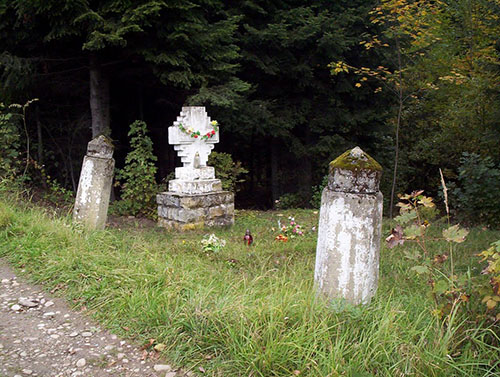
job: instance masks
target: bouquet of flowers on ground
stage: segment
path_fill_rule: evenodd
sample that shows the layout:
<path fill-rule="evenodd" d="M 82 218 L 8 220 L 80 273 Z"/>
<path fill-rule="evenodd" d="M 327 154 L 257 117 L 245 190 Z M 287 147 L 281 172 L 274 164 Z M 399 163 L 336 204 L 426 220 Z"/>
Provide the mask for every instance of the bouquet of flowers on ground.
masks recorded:
<path fill-rule="evenodd" d="M 278 220 L 278 228 L 281 233 L 274 239 L 282 242 L 287 242 L 289 238 L 293 238 L 305 235 L 301 225 L 298 224 L 293 217 L 289 216 L 287 224 L 281 224 L 281 220 Z"/>
<path fill-rule="evenodd" d="M 201 241 L 203 251 L 205 252 L 216 253 L 220 252 L 225 245 L 226 241 L 217 237 L 213 233 L 209 235 L 205 235 Z"/>

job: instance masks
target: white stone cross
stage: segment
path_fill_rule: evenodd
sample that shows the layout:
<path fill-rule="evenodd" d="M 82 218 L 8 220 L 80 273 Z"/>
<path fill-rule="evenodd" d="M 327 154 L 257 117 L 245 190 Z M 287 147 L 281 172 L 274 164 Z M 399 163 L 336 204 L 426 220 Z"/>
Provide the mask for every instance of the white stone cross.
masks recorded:
<path fill-rule="evenodd" d="M 214 127 L 204 107 L 188 106 L 190 107 L 183 107 L 181 112 L 176 121 L 173 122 L 173 126 L 169 127 L 168 132 L 169 144 L 173 144 L 175 149 L 180 157 L 184 167 L 190 167 L 197 168 L 206 166 L 209 154 L 214 147 L 214 144 L 219 142 L 219 134 L 218 130 L 212 135 Z M 207 134 L 211 134 L 208 138 L 204 138 Z"/>

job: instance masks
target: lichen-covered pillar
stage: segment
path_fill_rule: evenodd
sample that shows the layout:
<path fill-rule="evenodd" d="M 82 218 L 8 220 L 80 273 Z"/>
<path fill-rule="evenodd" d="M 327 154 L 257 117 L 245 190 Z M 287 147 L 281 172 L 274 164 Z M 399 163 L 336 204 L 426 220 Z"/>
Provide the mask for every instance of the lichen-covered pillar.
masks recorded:
<path fill-rule="evenodd" d="M 112 157 L 114 148 L 110 140 L 102 135 L 88 142 L 87 154 L 84 158 L 76 198 L 73 215 L 73 221 L 83 223 L 88 229 L 104 229 L 106 222 L 112 183 L 115 162 Z"/>
<path fill-rule="evenodd" d="M 330 163 L 328 184 L 323 191 L 321 201 L 315 271 L 315 283 L 317 292 L 328 299 L 339 298 L 355 305 L 368 303 L 377 290 L 378 279 L 383 197 L 379 190 L 379 185 L 382 169 L 376 161 L 358 147 L 346 152 Z"/>

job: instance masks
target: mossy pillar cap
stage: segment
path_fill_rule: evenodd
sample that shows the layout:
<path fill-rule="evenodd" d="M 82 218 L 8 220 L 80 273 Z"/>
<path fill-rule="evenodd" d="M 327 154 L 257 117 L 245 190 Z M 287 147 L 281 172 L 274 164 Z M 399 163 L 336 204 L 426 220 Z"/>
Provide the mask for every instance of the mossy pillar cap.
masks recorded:
<path fill-rule="evenodd" d="M 88 143 L 87 152 L 87 156 L 93 157 L 104 158 L 111 158 L 113 154 L 114 147 L 110 139 L 103 135 L 100 135 L 92 140 Z"/>
<path fill-rule="evenodd" d="M 347 151 L 338 157 L 329 164 L 329 174 L 328 185 L 329 189 L 339 192 L 370 194 L 378 193 L 382 169 L 381 165 L 359 147 L 356 147 Z"/>

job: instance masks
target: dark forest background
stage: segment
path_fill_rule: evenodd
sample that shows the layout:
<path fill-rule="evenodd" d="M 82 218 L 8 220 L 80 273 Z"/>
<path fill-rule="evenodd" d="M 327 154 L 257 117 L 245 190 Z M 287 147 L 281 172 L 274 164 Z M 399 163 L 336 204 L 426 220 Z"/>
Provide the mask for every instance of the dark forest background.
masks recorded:
<path fill-rule="evenodd" d="M 308 206 L 315 189 L 327 172 L 328 163 L 344 151 L 358 145 L 384 166 L 382 190 L 387 201 L 395 182 L 394 193 L 424 189 L 431 195 L 439 193 L 439 167 L 459 198 L 471 200 L 483 190 L 483 196 L 499 188 L 494 178 L 499 165 L 500 107 L 498 1 L 389 1 L 355 0 L 344 1 L 244 0 L 231 1 L 205 0 L 182 1 L 0 0 L 0 101 L 6 105 L 38 98 L 27 110 L 24 136 L 30 138 L 30 156 L 64 187 L 76 191 L 81 163 L 89 140 L 102 132 L 114 139 L 117 167 L 122 167 L 129 148 L 127 134 L 132 121 L 146 121 L 158 161 L 157 182 L 161 182 L 178 165 L 173 148 L 167 144 L 167 130 L 184 105 L 202 105 L 221 126 L 221 140 L 215 151 L 229 153 L 248 170 L 235 200 L 238 207 L 271 208 L 282 195 L 291 195 L 298 205 Z M 481 176 L 467 178 L 467 166 L 474 171 L 484 170 Z M 480 185 L 465 198 L 471 182 Z M 397 147 L 398 170 L 393 178 Z"/>

